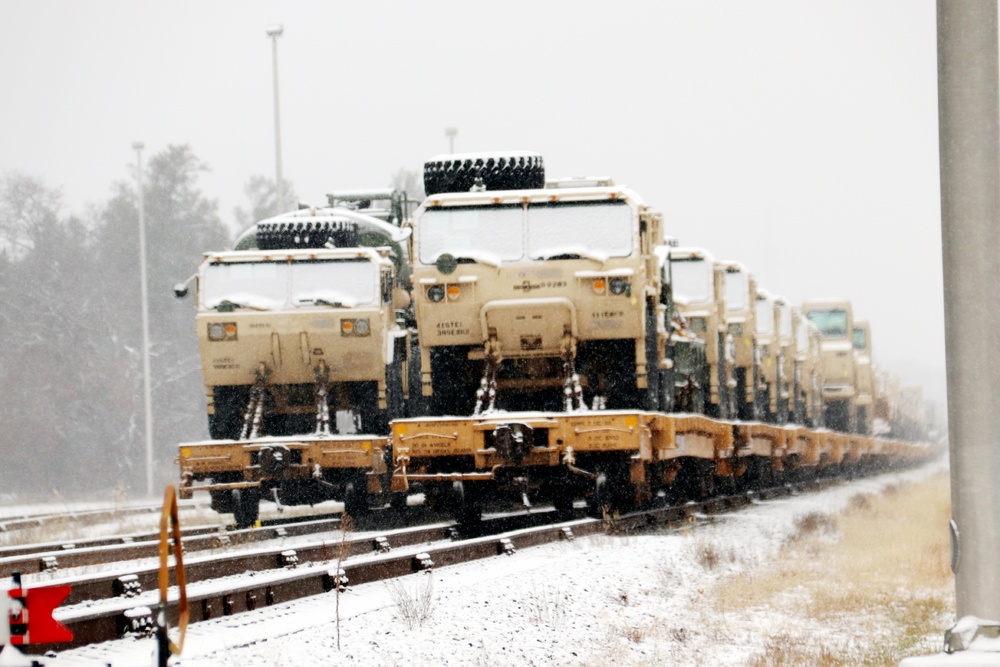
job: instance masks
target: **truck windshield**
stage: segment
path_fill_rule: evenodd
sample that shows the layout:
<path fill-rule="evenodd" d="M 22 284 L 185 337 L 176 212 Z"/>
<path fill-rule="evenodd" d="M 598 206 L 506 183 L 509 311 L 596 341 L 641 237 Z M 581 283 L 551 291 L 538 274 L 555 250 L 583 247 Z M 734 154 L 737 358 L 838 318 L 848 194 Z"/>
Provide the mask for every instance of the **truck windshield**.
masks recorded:
<path fill-rule="evenodd" d="M 426 210 L 419 219 L 417 226 L 418 257 L 422 264 L 433 264 L 441 254 L 447 253 L 459 258 L 482 259 L 495 262 L 516 261 L 526 258 L 542 260 L 563 255 L 598 258 L 631 256 L 633 241 L 633 219 L 631 207 L 621 199 L 598 202 L 569 202 L 533 203 L 526 208 L 520 204 L 461 207 L 433 208 Z"/>
<path fill-rule="evenodd" d="M 847 336 L 847 310 L 834 308 L 832 309 L 826 309 L 812 310 L 807 313 L 808 319 L 814 323 L 820 331 L 824 338 L 843 338 Z"/>
<path fill-rule="evenodd" d="M 807 321 L 798 316 L 795 320 L 795 327 L 796 351 L 800 354 L 807 353 L 809 348 L 809 326 Z"/>
<path fill-rule="evenodd" d="M 786 303 L 778 302 L 779 324 L 780 328 L 779 335 L 783 338 L 791 336 L 792 332 L 791 312 L 789 307 Z"/>
<path fill-rule="evenodd" d="M 292 306 L 323 304 L 349 307 L 375 303 L 378 293 L 377 269 L 370 261 L 342 260 L 303 262 L 232 262 L 212 263 L 204 270 L 200 285 L 203 307 L 216 309 L 224 300 L 240 306 L 269 310 Z"/>
<path fill-rule="evenodd" d="M 726 271 L 724 275 L 725 297 L 726 311 L 743 311 L 748 309 L 749 290 L 747 274 L 741 271 Z"/>
<path fill-rule="evenodd" d="M 865 329 L 857 327 L 853 328 L 853 347 L 859 352 L 864 352 L 867 346 Z"/>
<path fill-rule="evenodd" d="M 712 289 L 712 265 L 704 259 L 671 259 L 674 298 L 691 303 L 700 303 L 709 301 Z"/>
<path fill-rule="evenodd" d="M 774 321 L 774 310 L 773 301 L 769 298 L 759 298 L 756 304 L 756 329 L 758 334 L 767 334 L 772 332 Z"/>
<path fill-rule="evenodd" d="M 418 257 L 423 264 L 433 264 L 440 255 L 447 253 L 459 258 L 466 257 L 476 258 L 485 255 L 497 261 L 511 261 L 519 259 L 524 255 L 523 226 L 523 210 L 520 205 L 435 208 L 426 210 L 420 218 L 417 227 Z"/>
<path fill-rule="evenodd" d="M 527 232 L 529 256 L 533 259 L 543 259 L 563 255 L 574 255 L 595 257 L 628 257 L 632 250 L 632 212 L 627 203 L 619 199 L 596 202 L 577 202 L 533 204 L 529 206 Z"/>

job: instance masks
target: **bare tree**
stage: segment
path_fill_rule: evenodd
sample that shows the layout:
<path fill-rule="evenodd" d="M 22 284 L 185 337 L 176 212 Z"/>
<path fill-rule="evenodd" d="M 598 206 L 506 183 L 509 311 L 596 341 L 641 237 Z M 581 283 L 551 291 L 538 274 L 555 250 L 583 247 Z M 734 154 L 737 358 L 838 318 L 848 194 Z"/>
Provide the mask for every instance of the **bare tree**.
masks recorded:
<path fill-rule="evenodd" d="M 243 230 L 259 221 L 272 217 L 276 208 L 276 181 L 261 175 L 252 175 L 244 187 L 244 192 L 250 204 L 249 208 L 234 207 L 233 214 L 238 229 Z M 296 197 L 292 183 L 283 179 L 285 201 L 296 201 Z"/>

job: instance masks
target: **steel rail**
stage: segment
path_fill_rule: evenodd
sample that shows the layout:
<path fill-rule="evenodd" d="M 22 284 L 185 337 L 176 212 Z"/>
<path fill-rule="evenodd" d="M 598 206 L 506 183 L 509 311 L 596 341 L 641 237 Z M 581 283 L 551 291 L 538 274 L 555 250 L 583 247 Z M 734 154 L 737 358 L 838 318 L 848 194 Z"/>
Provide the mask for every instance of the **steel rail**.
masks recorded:
<path fill-rule="evenodd" d="M 109 565 L 119 562 L 144 558 L 155 558 L 158 554 L 158 535 L 143 535 L 146 539 L 139 541 L 118 541 L 107 544 L 83 547 L 70 543 L 57 550 L 33 552 L 0 558 L 0 578 L 9 577 L 15 572 L 25 575 L 49 572 L 70 567 Z M 272 521 L 265 527 L 222 532 L 219 528 L 199 528 L 191 535 L 182 539 L 185 552 L 224 548 L 232 544 L 249 543 L 296 536 L 315 534 L 335 530 L 340 524 L 339 517 L 333 519 Z"/>

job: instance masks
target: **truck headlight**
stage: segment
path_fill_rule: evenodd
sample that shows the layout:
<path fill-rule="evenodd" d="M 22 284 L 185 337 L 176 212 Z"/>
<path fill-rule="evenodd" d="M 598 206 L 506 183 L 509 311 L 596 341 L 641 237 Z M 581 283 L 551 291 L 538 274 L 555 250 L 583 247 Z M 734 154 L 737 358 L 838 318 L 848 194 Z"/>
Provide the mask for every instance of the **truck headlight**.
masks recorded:
<path fill-rule="evenodd" d="M 445 296 L 445 288 L 441 285 L 433 285 L 427 288 L 427 296 L 429 300 L 436 303 L 442 301 Z"/>
<path fill-rule="evenodd" d="M 617 278 L 611 278 L 609 282 L 609 288 L 612 294 L 619 295 L 626 293 L 630 283 L 625 279 L 615 277 Z"/>
<path fill-rule="evenodd" d="M 208 339 L 215 342 L 222 341 L 233 341 L 237 340 L 237 327 L 236 323 L 220 323 L 216 322 L 208 324 Z"/>
<path fill-rule="evenodd" d="M 368 318 L 359 318 L 357 319 L 347 319 L 341 320 L 341 328 L 342 336 L 366 336 L 370 335 L 370 323 Z"/>

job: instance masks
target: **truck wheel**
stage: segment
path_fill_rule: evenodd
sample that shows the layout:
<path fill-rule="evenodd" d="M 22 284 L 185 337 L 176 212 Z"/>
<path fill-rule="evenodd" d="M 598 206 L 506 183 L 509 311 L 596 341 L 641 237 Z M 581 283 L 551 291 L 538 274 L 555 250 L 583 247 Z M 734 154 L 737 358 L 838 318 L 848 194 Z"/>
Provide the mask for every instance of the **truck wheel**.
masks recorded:
<path fill-rule="evenodd" d="M 240 529 L 251 527 L 257 522 L 259 515 L 259 503 L 260 493 L 259 488 L 245 488 L 232 490 L 232 500 L 234 507 L 234 516 L 236 527 Z"/>
<path fill-rule="evenodd" d="M 244 414 L 249 398 L 249 387 L 239 386 L 215 386 L 213 392 L 214 414 L 208 416 L 209 433 L 212 439 L 238 439 L 241 434 Z"/>
<path fill-rule="evenodd" d="M 469 415 L 473 412 L 476 385 L 472 382 L 478 382 L 478 377 L 473 381 L 471 371 L 481 371 L 481 364 L 468 364 L 466 348 L 457 346 L 455 347 L 436 347 L 431 349 L 431 374 L 433 394 L 431 398 L 431 414 L 435 416 L 456 415 Z"/>
<path fill-rule="evenodd" d="M 429 412 L 428 400 L 423 396 L 422 389 L 421 360 L 421 353 L 419 343 L 418 333 L 412 333 L 410 347 L 407 360 L 407 382 L 406 413 L 408 417 L 428 416 Z"/>
<path fill-rule="evenodd" d="M 440 156 L 424 163 L 424 188 L 427 195 L 449 192 L 469 192 L 479 178 L 487 190 L 541 189 L 545 184 L 545 175 L 542 157 L 534 153 L 505 153 L 496 155 L 478 154 L 474 157 L 452 156 Z"/>

